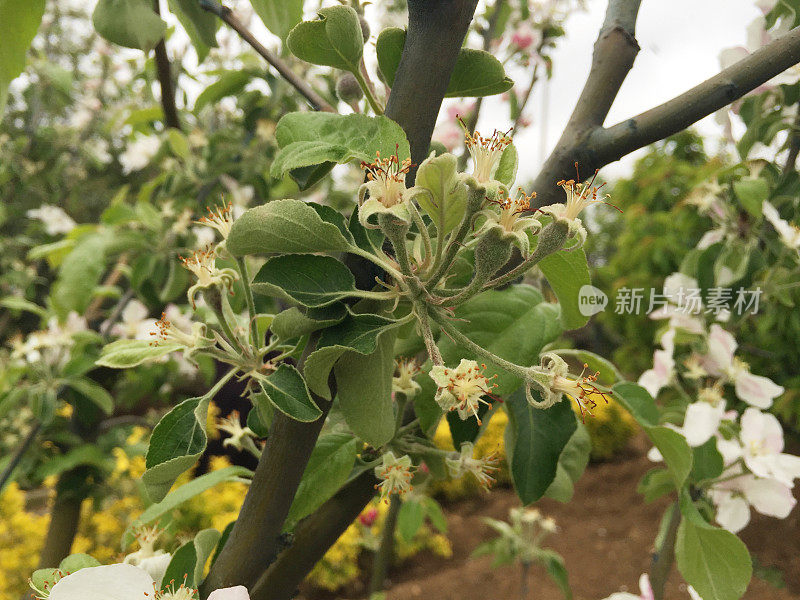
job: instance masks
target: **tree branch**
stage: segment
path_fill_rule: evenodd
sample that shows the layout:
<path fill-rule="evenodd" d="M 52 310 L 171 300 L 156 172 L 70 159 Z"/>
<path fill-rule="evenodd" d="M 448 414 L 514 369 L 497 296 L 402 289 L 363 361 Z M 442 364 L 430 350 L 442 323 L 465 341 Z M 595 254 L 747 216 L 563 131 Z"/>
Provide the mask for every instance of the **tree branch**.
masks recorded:
<path fill-rule="evenodd" d="M 37 422 L 29 431 L 15 451 L 11 459 L 0 476 L 0 491 L 2 491 L 6 484 L 11 478 L 14 471 L 36 437 L 41 429 L 41 423 Z"/>
<path fill-rule="evenodd" d="M 315 110 L 335 113 L 338 111 L 318 93 L 303 79 L 291 70 L 287 64 L 259 42 L 256 38 L 234 14 L 230 8 L 224 6 L 213 0 L 199 0 L 200 7 L 209 12 L 216 15 L 238 33 L 241 38 L 245 41 L 260 55 L 291 85 L 307 100 Z"/>
<path fill-rule="evenodd" d="M 359 476 L 343 487 L 314 513 L 299 523 L 294 532 L 293 544 L 282 553 L 278 557 L 250 591 L 252 600 L 286 600 L 294 596 L 299 585 L 305 578 L 308 573 L 357 517 L 374 496 L 376 480 L 371 470 Z"/>
<path fill-rule="evenodd" d="M 165 42 L 165 38 L 162 38 L 154 48 L 154 55 L 157 74 L 161 92 L 161 102 L 164 114 L 164 123 L 167 128 L 181 129 L 175 98 L 175 87 L 172 79 L 170 63 L 167 52 Z M 154 9 L 155 13 L 160 15 L 160 0 L 154 0 Z"/>
<path fill-rule="evenodd" d="M 404 130 L 411 146 L 411 157 L 414 163 L 419 164 L 427 157 L 431 137 L 456 60 L 477 4 L 477 0 L 409 0 L 409 25 L 405 44 L 396 76 L 384 114 L 396 121 Z M 413 172 L 406 180 L 413 185 Z"/>
<path fill-rule="evenodd" d="M 738 99 L 800 61 L 800 28 L 796 28 L 711 78 L 680 95 L 639 115 L 608 128 L 594 127 L 575 139 L 570 145 L 556 148 L 536 178 L 537 207 L 559 201 L 560 197 L 555 192 L 555 182 L 569 175 L 576 160 L 587 174 L 621 158 L 634 151 L 678 132 Z"/>
<path fill-rule="evenodd" d="M 66 473 L 61 475 L 56 486 L 56 494 L 50 514 L 50 521 L 44 544 L 40 553 L 39 562 L 39 568 L 57 567 L 64 558 L 69 555 L 79 526 L 81 506 L 84 496 L 76 490 L 70 489 L 70 479 L 74 474 Z"/>
<path fill-rule="evenodd" d="M 227 541 L 201 588 L 201 598 L 205 598 L 216 589 L 241 585 L 251 588 L 283 548 L 281 532 L 304 471 L 332 403 L 312 393 L 314 400 L 322 411 L 322 415 L 314 422 L 307 423 L 299 422 L 277 411 L 268 435 L 266 444 L 238 517 Z M 311 336 L 298 365 L 301 371 L 307 357 L 316 346 L 318 333 Z M 328 384 L 335 389 L 335 380 L 332 373 Z"/>
<path fill-rule="evenodd" d="M 550 173 L 563 171 L 562 165 L 569 161 L 576 147 L 588 133 L 602 125 L 639 51 L 639 46 L 635 38 L 635 24 L 641 0 L 609 0 L 604 22 L 594 46 L 591 68 L 585 84 L 563 133 L 552 153 L 547 159 L 533 186 L 540 198 L 548 196 L 545 190 L 552 192 L 558 189 Z M 551 198 L 537 200 L 537 206 L 553 203 Z"/>
<path fill-rule="evenodd" d="M 785 176 L 794 171 L 796 164 L 797 157 L 800 152 L 800 104 L 798 104 L 789 140 L 789 151 L 784 165 L 782 171 L 782 175 Z"/>

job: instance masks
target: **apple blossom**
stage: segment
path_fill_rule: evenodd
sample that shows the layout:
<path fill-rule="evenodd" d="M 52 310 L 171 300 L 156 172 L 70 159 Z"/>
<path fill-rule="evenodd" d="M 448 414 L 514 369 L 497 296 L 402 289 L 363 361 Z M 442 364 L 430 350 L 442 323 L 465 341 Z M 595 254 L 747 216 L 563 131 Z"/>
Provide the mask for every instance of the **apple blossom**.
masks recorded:
<path fill-rule="evenodd" d="M 132 564 L 120 563 L 109 565 L 83 568 L 58 580 L 49 592 L 48 600 L 141 600 L 146 597 L 155 600 L 194 600 L 197 596 L 197 591 L 182 584 L 176 587 L 173 582 L 164 589 L 159 589 L 152 577 L 143 569 Z M 208 600 L 249 600 L 247 589 L 242 586 L 217 589 L 210 594 Z"/>
<path fill-rule="evenodd" d="M 377 214 L 389 214 L 400 220 L 408 222 L 410 218 L 406 202 L 415 191 L 406 187 L 405 179 L 412 166 L 411 160 L 407 158 L 401 161 L 396 153 L 387 158 L 381 158 L 380 153 L 376 152 L 376 158 L 372 163 L 362 162 L 361 167 L 366 173 L 367 182 L 361 185 L 358 191 L 358 212 L 359 220 L 364 227 L 371 228 L 378 227 L 369 222 L 370 217 Z"/>
<path fill-rule="evenodd" d="M 160 149 L 161 141 L 158 136 L 153 135 L 147 136 L 140 135 L 136 137 L 134 141 L 130 142 L 125 150 L 119 157 L 120 162 L 123 168 L 123 172 L 126 176 L 135 171 L 138 171 L 147 166 Z"/>
<path fill-rule="evenodd" d="M 474 444 L 465 441 L 461 446 L 460 453 L 455 453 L 453 457 L 446 458 L 446 463 L 449 473 L 452 478 L 458 478 L 462 477 L 468 473 L 472 473 L 483 488 L 488 490 L 494 481 L 490 474 L 498 469 L 497 465 L 498 459 L 494 454 L 481 458 L 474 458 Z"/>
<path fill-rule="evenodd" d="M 40 220 L 44 225 L 46 234 L 51 235 L 66 234 L 76 227 L 76 223 L 62 208 L 53 205 L 43 204 L 39 208 L 28 210 L 25 215 L 32 219 Z"/>
<path fill-rule="evenodd" d="M 482 374 L 485 364 L 481 368 L 475 360 L 462 359 L 455 369 L 448 368 L 442 365 L 434 365 L 429 374 L 438 387 L 435 398 L 440 407 L 446 411 L 456 410 L 460 418 L 464 420 L 474 415 L 480 424 L 478 410 L 480 403 L 489 404 L 482 396 L 490 394 L 494 384 L 489 384 L 489 379 Z"/>
<path fill-rule="evenodd" d="M 674 375 L 674 368 L 675 364 L 673 356 L 674 352 L 674 345 L 675 329 L 670 329 L 662 335 L 661 340 L 662 349 L 654 351 L 654 364 L 653 368 L 643 372 L 638 381 L 639 385 L 645 388 L 651 396 L 655 398 L 663 387 L 669 384 Z"/>
<path fill-rule="evenodd" d="M 388 501 L 389 495 L 396 494 L 402 497 L 414 488 L 410 483 L 413 476 L 413 464 L 411 459 L 407 454 L 397 459 L 393 452 L 389 451 L 383 455 L 382 464 L 374 468 L 375 476 L 381 481 L 374 487 L 380 490 L 381 497 L 384 501 Z"/>
<path fill-rule="evenodd" d="M 774 399 L 784 393 L 784 388 L 776 384 L 768 378 L 751 374 L 748 365 L 734 356 L 737 346 L 736 340 L 732 335 L 717 324 L 712 324 L 707 340 L 708 349 L 706 354 L 701 357 L 701 364 L 713 376 L 725 378 L 733 383 L 737 397 L 751 405 L 760 408 L 765 409 L 770 407 Z"/>
<path fill-rule="evenodd" d="M 462 120 L 461 122 L 465 135 L 465 143 L 473 162 L 473 175 L 479 183 L 487 183 L 493 180 L 504 150 L 513 142 L 509 132 L 502 132 L 495 129 L 489 138 L 484 137 L 477 131 L 470 133 Z"/>
<path fill-rule="evenodd" d="M 651 584 L 650 583 L 648 574 L 645 573 L 640 576 L 639 581 L 640 594 L 636 595 L 628 592 L 615 592 L 603 600 L 654 600 L 654 596 Z"/>
<path fill-rule="evenodd" d="M 800 227 L 789 223 L 781 218 L 776 208 L 766 200 L 762 204 L 762 209 L 764 216 L 775 229 L 784 245 L 789 248 L 796 250 L 800 249 Z"/>

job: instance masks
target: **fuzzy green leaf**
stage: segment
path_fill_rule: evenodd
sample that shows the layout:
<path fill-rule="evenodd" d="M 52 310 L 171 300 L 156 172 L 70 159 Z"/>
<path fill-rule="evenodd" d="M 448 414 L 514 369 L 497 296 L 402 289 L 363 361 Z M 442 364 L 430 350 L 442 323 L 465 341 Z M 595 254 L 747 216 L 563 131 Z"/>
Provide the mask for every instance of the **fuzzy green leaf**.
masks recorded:
<path fill-rule="evenodd" d="M 542 260 L 538 265 L 559 300 L 561 322 L 565 329 L 570 330 L 580 328 L 586 324 L 589 317 L 582 314 L 580 310 L 580 291 L 583 286 L 592 284 L 585 252 L 581 249 L 571 251 L 561 251 L 551 254 Z"/>
<path fill-rule="evenodd" d="M 164 36 L 167 27 L 165 22 L 154 12 L 152 3 L 148 0 L 99 0 L 93 13 L 92 18 L 96 31 L 108 41 L 126 47 L 148 51 L 154 47 Z"/>
<path fill-rule="evenodd" d="M 226 243 L 227 249 L 236 256 L 242 256 L 250 254 L 336 252 L 345 251 L 351 246 L 335 225 L 324 221 L 315 210 L 303 201 L 291 199 L 273 201 L 261 206 L 250 209 L 235 221 Z"/>
<path fill-rule="evenodd" d="M 347 316 L 345 304 L 337 303 L 317 309 L 310 309 L 304 312 L 296 307 L 292 307 L 280 313 L 274 317 L 270 328 L 273 333 L 283 340 L 301 336 L 339 323 Z"/>
<path fill-rule="evenodd" d="M 259 294 L 287 299 L 307 307 L 320 307 L 328 305 L 346 297 L 357 294 L 354 275 L 340 260 L 327 256 L 300 254 L 292 254 L 270 258 L 262 267 L 253 280 L 252 285 L 253 291 Z"/>
<path fill-rule="evenodd" d="M 288 364 L 284 363 L 274 372 L 265 379 L 260 381 L 262 389 L 269 399 L 273 406 L 291 418 L 303 422 L 312 422 L 319 418 L 322 412 L 312 399 L 305 382 L 296 368 Z"/>
<path fill-rule="evenodd" d="M 45 4 L 44 0 L 27 0 L 23 3 L 16 0 L 0 0 L 0 66 L 0 117 L 2 117 L 6 102 L 8 85 L 25 69 L 28 51 L 41 22 L 44 12 Z"/>
<path fill-rule="evenodd" d="M 438 156 L 433 156 L 426 159 L 419 167 L 415 182 L 415 187 L 424 191 L 414 196 L 417 203 L 431 218 L 442 236 L 448 233 L 460 224 L 466 208 L 467 192 L 467 186 L 458 177 L 456 157 L 449 153 Z"/>
<path fill-rule="evenodd" d="M 312 64 L 328 66 L 357 73 L 363 52 L 364 41 L 358 15 L 355 10 L 347 6 L 339 5 L 320 9 L 316 20 L 301 22 L 293 28 L 286 39 L 287 46 L 295 56 Z"/>
<path fill-rule="evenodd" d="M 161 343 L 154 345 L 146 340 L 118 340 L 107 345 L 102 349 L 101 354 L 96 362 L 98 366 L 121 369 L 134 367 L 148 361 L 160 358 L 181 348 L 177 343 Z"/>
<path fill-rule="evenodd" d="M 297 24 L 301 22 L 303 14 L 303 0 L 252 0 L 251 3 L 256 13 L 261 19 L 268 30 L 279 37 L 284 41 L 289 33 Z"/>

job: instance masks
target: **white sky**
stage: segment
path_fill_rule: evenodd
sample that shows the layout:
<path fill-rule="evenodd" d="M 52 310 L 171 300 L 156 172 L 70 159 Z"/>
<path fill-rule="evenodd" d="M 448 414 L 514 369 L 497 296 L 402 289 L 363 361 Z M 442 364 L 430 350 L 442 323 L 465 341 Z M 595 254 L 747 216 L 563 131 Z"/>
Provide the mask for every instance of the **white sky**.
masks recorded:
<path fill-rule="evenodd" d="M 720 51 L 727 47 L 744 45 L 747 25 L 761 13 L 752 0 L 643 0 L 637 23 L 636 35 L 641 49 L 609 115 L 606 124 L 612 124 L 635 115 L 675 96 L 715 74 L 720 70 L 718 59 Z M 590 67 L 592 48 L 605 14 L 606 2 L 602 0 L 589 0 L 587 13 L 574 13 L 564 26 L 567 33 L 553 54 L 554 74 L 549 84 L 546 126 L 543 131 L 542 88 L 535 90 L 529 111 L 533 124 L 514 138 L 522 155 L 529 157 L 525 171 L 521 162 L 520 181 L 532 178 L 543 158 L 541 151 L 543 133 L 547 154 L 553 148 L 570 115 Z M 496 114 L 492 114 L 492 103 L 487 103 L 481 119 L 483 128 L 495 128 L 498 116 L 507 119 L 507 110 L 494 103 Z M 633 160 L 630 156 L 603 169 L 603 175 L 607 178 L 629 173 Z M 719 135 L 720 129 L 711 116 L 700 122 L 698 128 L 702 133 L 714 136 Z"/>

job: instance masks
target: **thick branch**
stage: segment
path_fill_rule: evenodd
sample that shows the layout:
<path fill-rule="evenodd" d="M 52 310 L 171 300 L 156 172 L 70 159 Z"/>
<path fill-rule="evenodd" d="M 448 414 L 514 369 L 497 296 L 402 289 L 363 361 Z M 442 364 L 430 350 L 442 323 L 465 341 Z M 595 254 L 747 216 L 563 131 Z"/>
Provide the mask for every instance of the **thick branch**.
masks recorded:
<path fill-rule="evenodd" d="M 74 491 L 69 489 L 65 481 L 70 475 L 63 476 L 56 487 L 56 495 L 50 514 L 50 521 L 44 544 L 41 551 L 39 561 L 39 568 L 57 567 L 64 558 L 69 555 L 77 532 L 80 520 L 80 511 L 83 497 Z"/>
<path fill-rule="evenodd" d="M 164 115 L 164 125 L 168 128 L 181 129 L 175 98 L 175 88 L 171 73 L 170 62 L 167 53 L 165 42 L 165 38 L 162 38 L 155 47 L 154 52 L 155 63 L 161 92 L 161 102 Z M 160 14 L 159 0 L 154 0 L 154 10 L 156 14 Z"/>
<path fill-rule="evenodd" d="M 419 164 L 427 157 L 431 137 L 446 89 L 467 30 L 474 14 L 477 0 L 409 0 L 409 26 L 405 44 L 385 113 L 403 128 L 410 143 L 412 162 Z"/>
<path fill-rule="evenodd" d="M 234 14 L 230 8 L 221 5 L 213 0 L 198 0 L 201 8 L 216 15 L 238 33 L 241 38 L 245 41 L 260 55 L 291 85 L 307 100 L 315 110 L 327 112 L 337 112 L 335 108 L 318 93 L 303 79 L 291 70 L 287 64 L 259 42 L 256 38 Z"/>
<path fill-rule="evenodd" d="M 376 480 L 371 470 L 362 474 L 343 487 L 313 514 L 296 526 L 292 545 L 281 554 L 264 574 L 250 592 L 252 600 L 286 600 L 294 595 L 299 585 L 314 566 L 347 528 L 358 516 L 370 500 L 374 497 Z"/>
<path fill-rule="evenodd" d="M 538 191 L 537 207 L 561 200 L 555 192 L 554 182 L 570 174 L 576 161 L 587 174 L 621 158 L 636 150 L 680 131 L 738 99 L 787 69 L 800 62 L 800 28 L 796 28 L 711 78 L 663 104 L 606 129 L 599 126 L 589 130 L 565 147 L 557 147 L 537 177 L 534 189 Z"/>
<path fill-rule="evenodd" d="M 283 548 L 281 532 L 304 471 L 332 403 L 314 394 L 314 399 L 323 412 L 321 417 L 310 423 L 299 422 L 277 411 L 263 452 L 236 522 L 224 547 L 212 568 L 201 589 L 201 597 L 206 598 L 211 591 L 221 588 L 242 585 L 251 588 Z M 301 369 L 305 359 L 316 345 L 316 336 L 312 335 L 300 364 Z M 333 375 L 328 382 L 335 388 Z"/>
<path fill-rule="evenodd" d="M 546 161 L 533 186 L 540 198 L 547 195 L 544 191 L 554 192 L 556 180 L 549 175 L 560 168 L 565 161 L 565 155 L 571 155 L 573 150 L 588 133 L 602 125 L 639 51 L 639 46 L 635 38 L 635 24 L 641 0 L 610 0 L 603 25 L 594 46 L 591 69 L 572 114 L 556 147 Z M 550 199 L 538 201 L 539 206 L 551 203 Z"/>
<path fill-rule="evenodd" d="M 11 478 L 14 471 L 38 434 L 41 429 L 41 424 L 37 422 L 29 431 L 15 451 L 11 459 L 0 476 L 0 491 L 2 491 L 6 484 Z"/>

